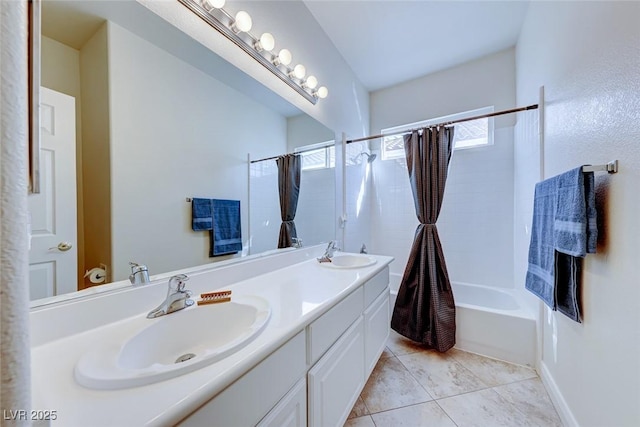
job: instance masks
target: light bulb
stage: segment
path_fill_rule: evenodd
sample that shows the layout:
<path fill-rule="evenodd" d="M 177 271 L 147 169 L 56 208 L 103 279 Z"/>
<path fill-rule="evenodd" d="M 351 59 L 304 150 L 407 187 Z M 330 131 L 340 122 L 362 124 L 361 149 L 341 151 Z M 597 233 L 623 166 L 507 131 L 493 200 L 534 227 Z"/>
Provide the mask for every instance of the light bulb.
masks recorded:
<path fill-rule="evenodd" d="M 295 66 L 292 75 L 298 79 L 303 79 L 306 73 L 306 68 L 301 64 L 299 64 Z"/>
<path fill-rule="evenodd" d="M 214 8 L 217 9 L 221 9 L 225 4 L 225 0 L 202 0 L 202 4 L 206 10 L 210 11 L 210 10 Z"/>
<path fill-rule="evenodd" d="M 313 89 L 317 87 L 318 82 L 316 77 L 312 75 L 310 75 L 306 80 L 305 84 L 308 88 Z"/>
<path fill-rule="evenodd" d="M 239 11 L 235 16 L 235 20 L 233 26 L 238 30 L 244 32 L 249 32 L 252 27 L 252 21 L 250 16 L 247 12 L 243 11 Z"/>
<path fill-rule="evenodd" d="M 260 38 L 256 45 L 255 44 L 256 49 L 261 50 L 271 51 L 274 47 L 275 45 L 275 41 L 273 35 L 269 33 L 263 33 Z"/>
<path fill-rule="evenodd" d="M 281 49 L 279 53 L 277 58 L 276 59 L 276 65 L 281 64 L 287 66 L 291 63 L 292 59 L 292 56 L 289 50 L 285 49 Z"/>
<path fill-rule="evenodd" d="M 328 93 L 328 89 L 326 87 L 322 86 L 316 91 L 316 93 L 318 97 L 323 99 L 327 97 Z"/>

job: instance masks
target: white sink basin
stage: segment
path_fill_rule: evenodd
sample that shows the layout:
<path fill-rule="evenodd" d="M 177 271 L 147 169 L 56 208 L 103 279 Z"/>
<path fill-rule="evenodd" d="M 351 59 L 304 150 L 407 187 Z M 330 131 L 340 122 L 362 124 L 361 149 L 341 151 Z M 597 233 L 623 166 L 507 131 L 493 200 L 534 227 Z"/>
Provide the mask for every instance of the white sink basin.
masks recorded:
<path fill-rule="evenodd" d="M 356 268 L 360 268 L 369 266 L 374 264 L 378 261 L 372 257 L 367 255 L 351 254 L 339 254 L 332 257 L 330 262 L 324 262 L 320 264 L 330 268 L 339 268 L 343 269 Z"/>
<path fill-rule="evenodd" d="M 98 389 L 120 389 L 148 384 L 178 376 L 192 371 L 222 359 L 239 350 L 253 340 L 265 327 L 270 317 L 271 312 L 268 302 L 262 298 L 253 296 L 233 296 L 232 302 L 195 306 L 154 319 L 143 319 L 150 324 L 122 342 L 107 344 L 84 354 L 77 363 L 75 369 L 76 380 L 83 386 Z M 123 322 L 122 327 L 125 331 L 131 326 L 127 322 Z"/>

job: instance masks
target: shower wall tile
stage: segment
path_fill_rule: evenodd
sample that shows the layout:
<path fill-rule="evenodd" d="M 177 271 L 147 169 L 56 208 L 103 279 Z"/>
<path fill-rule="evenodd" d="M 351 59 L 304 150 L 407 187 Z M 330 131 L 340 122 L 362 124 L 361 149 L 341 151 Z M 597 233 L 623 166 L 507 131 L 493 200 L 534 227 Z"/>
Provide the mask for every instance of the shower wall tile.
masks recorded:
<path fill-rule="evenodd" d="M 515 187 L 514 194 L 514 208 L 515 212 L 514 229 L 514 284 L 517 289 L 524 289 L 530 239 L 530 232 L 533 214 L 533 200 L 535 185 L 540 179 L 540 164 L 538 160 L 540 155 L 539 122 L 539 114 L 518 113 L 516 125 L 514 129 L 514 183 Z M 524 292 L 525 297 L 532 307 L 537 307 L 538 300 L 530 297 L 529 292 Z"/>
<path fill-rule="evenodd" d="M 250 253 L 253 254 L 262 252 L 276 248 L 281 220 L 279 204 L 277 167 L 274 160 L 250 164 L 250 195 L 249 199 L 250 233 Z"/>
<path fill-rule="evenodd" d="M 443 204 L 438 222 L 438 230 L 444 251 L 451 280 L 508 288 L 513 287 L 514 199 L 513 128 L 507 127 L 494 130 L 494 146 L 455 151 L 451 161 Z M 372 243 L 369 252 L 395 256 L 395 261 L 391 266 L 391 272 L 401 274 L 405 267 L 418 222 L 416 216 L 405 159 L 378 161 L 372 162 L 372 169 L 370 238 Z M 348 189 L 348 205 L 351 196 Z"/>
<path fill-rule="evenodd" d="M 303 171 L 301 175 L 300 189 L 297 212 L 295 220 L 298 237 L 303 240 L 303 245 L 307 246 L 329 241 L 334 239 L 335 231 L 335 168 L 327 168 L 326 169 L 310 170 Z"/>

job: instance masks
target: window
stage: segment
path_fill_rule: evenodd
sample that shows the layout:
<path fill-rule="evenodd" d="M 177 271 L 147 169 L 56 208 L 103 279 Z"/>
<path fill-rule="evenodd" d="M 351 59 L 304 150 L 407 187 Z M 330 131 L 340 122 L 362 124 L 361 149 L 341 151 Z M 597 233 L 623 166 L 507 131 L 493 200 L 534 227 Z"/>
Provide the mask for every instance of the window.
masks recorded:
<path fill-rule="evenodd" d="M 311 170 L 329 168 L 335 167 L 335 146 L 333 140 L 321 143 L 295 148 L 293 153 L 299 153 L 302 158 L 302 163 L 301 170 Z"/>
<path fill-rule="evenodd" d="M 454 124 L 455 128 L 454 137 L 454 150 L 463 149 L 490 145 L 493 144 L 493 118 L 485 118 L 476 120 Z M 494 111 L 493 107 L 486 107 L 461 113 L 422 121 L 385 129 L 380 132 L 383 134 L 394 133 L 418 128 L 449 121 L 486 114 Z M 382 138 L 382 160 L 402 158 L 405 156 L 404 148 L 403 135 L 395 135 Z"/>

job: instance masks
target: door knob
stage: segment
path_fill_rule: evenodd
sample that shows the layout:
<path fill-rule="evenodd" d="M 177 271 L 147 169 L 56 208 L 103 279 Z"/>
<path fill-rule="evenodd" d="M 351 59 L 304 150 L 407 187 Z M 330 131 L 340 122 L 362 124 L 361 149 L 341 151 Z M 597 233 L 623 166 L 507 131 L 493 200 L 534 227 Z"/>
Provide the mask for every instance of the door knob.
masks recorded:
<path fill-rule="evenodd" d="M 52 247 L 48 249 L 51 250 L 52 250 L 56 249 L 62 252 L 64 252 L 69 250 L 72 248 L 72 244 L 69 242 L 60 242 L 56 247 Z"/>

